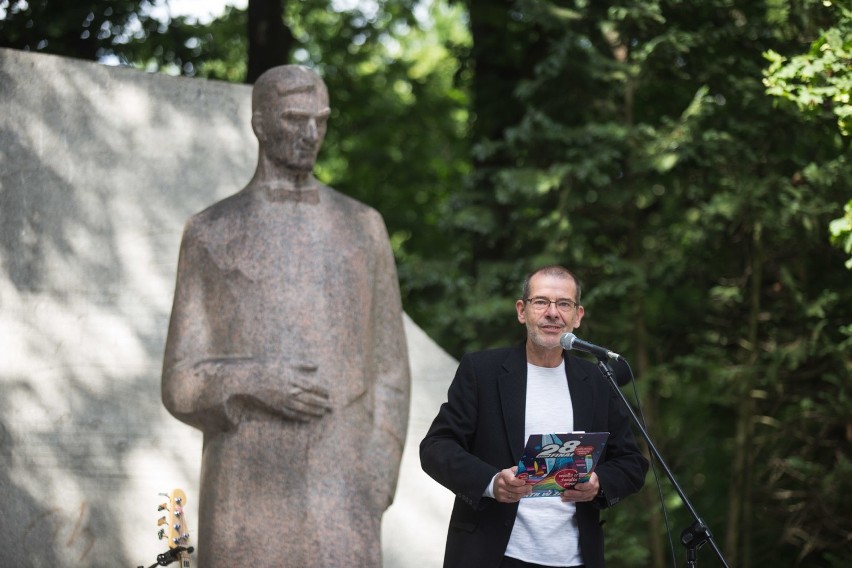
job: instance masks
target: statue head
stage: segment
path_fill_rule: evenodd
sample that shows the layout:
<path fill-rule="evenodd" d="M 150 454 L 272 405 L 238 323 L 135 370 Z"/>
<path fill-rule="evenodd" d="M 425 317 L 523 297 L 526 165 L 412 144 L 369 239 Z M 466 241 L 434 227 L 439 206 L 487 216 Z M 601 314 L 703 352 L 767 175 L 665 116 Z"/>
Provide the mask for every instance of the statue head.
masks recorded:
<path fill-rule="evenodd" d="M 300 65 L 286 65 L 273 68 L 262 74 L 255 83 L 252 94 L 252 127 L 259 141 L 261 157 L 271 168 L 300 173 L 312 171 L 326 132 L 327 118 L 330 112 L 327 88 L 321 78 L 313 71 Z"/>

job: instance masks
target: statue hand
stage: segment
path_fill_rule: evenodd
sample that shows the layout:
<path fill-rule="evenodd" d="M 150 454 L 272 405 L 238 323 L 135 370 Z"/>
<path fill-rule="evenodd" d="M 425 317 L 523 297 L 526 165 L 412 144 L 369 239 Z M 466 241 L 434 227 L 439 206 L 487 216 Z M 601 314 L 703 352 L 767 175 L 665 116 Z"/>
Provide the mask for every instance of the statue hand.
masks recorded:
<path fill-rule="evenodd" d="M 287 418 L 302 421 L 306 421 L 323 416 L 332 409 L 328 391 L 323 388 L 302 379 L 294 378 L 287 383 L 275 397 L 275 408 Z"/>
<path fill-rule="evenodd" d="M 307 421 L 321 417 L 330 411 L 332 407 L 328 390 L 316 384 L 317 365 L 309 363 L 285 360 L 250 357 L 238 362 L 233 360 L 229 366 L 228 387 L 228 398 L 225 411 L 231 424 L 239 424 L 245 415 L 260 412 L 288 420 Z"/>

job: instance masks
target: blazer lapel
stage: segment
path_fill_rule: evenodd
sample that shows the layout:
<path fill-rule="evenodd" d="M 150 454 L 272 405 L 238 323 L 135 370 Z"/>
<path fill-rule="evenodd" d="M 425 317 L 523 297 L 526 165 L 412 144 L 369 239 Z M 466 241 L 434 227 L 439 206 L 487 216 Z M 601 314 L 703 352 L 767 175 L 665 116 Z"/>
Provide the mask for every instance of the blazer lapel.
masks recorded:
<path fill-rule="evenodd" d="M 512 455 L 513 460 L 517 461 L 522 455 L 525 443 L 525 411 L 527 378 L 526 357 L 523 343 L 519 347 L 512 349 L 503 364 L 502 369 L 497 381 L 507 439 Z"/>
<path fill-rule="evenodd" d="M 565 366 L 574 415 L 574 431 L 591 431 L 593 423 L 593 411 L 596 406 L 594 398 L 594 389 L 591 382 L 593 380 L 577 362 L 576 357 L 565 354 Z"/>

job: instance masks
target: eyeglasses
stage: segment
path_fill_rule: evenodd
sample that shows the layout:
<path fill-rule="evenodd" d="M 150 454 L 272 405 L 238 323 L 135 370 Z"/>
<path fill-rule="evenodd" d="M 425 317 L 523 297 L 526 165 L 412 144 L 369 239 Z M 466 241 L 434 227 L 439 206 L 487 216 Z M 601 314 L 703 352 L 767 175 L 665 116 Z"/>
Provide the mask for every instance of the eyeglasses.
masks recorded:
<path fill-rule="evenodd" d="M 556 304 L 557 309 L 562 312 L 568 312 L 577 307 L 577 303 L 571 300 L 565 299 L 561 299 L 555 301 L 540 297 L 536 297 L 532 298 L 527 298 L 523 300 L 529 303 L 535 311 L 542 312 L 546 310 L 550 307 L 550 304 Z"/>

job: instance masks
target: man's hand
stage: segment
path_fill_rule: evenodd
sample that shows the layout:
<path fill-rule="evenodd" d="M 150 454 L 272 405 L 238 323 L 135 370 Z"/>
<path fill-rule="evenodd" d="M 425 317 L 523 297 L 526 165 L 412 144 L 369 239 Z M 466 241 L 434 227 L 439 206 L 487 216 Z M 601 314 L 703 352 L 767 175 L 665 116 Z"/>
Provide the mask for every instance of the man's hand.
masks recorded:
<path fill-rule="evenodd" d="M 594 471 L 590 477 L 589 481 L 577 484 L 571 489 L 566 489 L 561 496 L 562 501 L 575 502 L 585 502 L 592 501 L 599 494 L 600 486 L 597 475 Z"/>
<path fill-rule="evenodd" d="M 517 465 L 501 471 L 494 480 L 493 489 L 494 498 L 499 502 L 506 503 L 514 503 L 519 502 L 520 498 L 528 494 L 532 491 L 532 487 L 526 484 L 525 480 L 516 477 Z"/>

